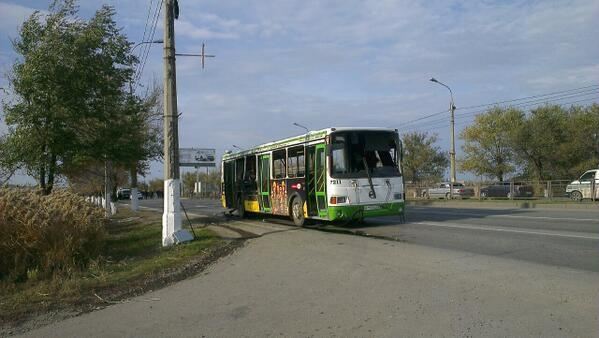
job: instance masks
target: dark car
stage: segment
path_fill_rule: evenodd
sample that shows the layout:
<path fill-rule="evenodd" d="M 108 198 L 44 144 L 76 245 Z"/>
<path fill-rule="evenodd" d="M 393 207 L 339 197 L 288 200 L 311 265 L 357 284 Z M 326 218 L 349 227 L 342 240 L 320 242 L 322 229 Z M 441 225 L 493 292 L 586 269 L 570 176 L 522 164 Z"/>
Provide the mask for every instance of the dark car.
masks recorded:
<path fill-rule="evenodd" d="M 123 188 L 118 190 L 117 191 L 117 199 L 121 200 L 126 199 L 130 199 L 131 194 L 131 190 L 127 188 Z"/>
<path fill-rule="evenodd" d="M 532 186 L 517 182 L 513 183 L 513 191 L 511 187 L 511 182 L 496 182 L 488 186 L 481 188 L 480 195 L 482 198 L 491 197 L 518 198 L 529 197 L 533 197 L 533 190 Z"/>

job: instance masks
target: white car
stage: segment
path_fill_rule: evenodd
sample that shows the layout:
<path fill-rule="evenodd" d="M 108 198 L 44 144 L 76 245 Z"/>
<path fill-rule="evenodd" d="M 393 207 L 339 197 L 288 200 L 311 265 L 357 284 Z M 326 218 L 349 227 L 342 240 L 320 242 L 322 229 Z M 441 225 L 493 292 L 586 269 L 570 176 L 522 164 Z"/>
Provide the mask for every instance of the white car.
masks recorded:
<path fill-rule="evenodd" d="M 143 196 L 141 192 L 139 191 L 137 191 L 137 196 L 139 200 L 143 199 Z M 133 199 L 133 194 L 130 194 L 130 199 Z"/>
<path fill-rule="evenodd" d="M 599 169 L 593 169 L 585 172 L 579 179 L 574 181 L 567 185 L 566 190 L 566 194 L 569 195 L 572 200 L 579 201 L 583 199 L 591 199 L 594 192 L 595 198 L 599 198 Z"/>

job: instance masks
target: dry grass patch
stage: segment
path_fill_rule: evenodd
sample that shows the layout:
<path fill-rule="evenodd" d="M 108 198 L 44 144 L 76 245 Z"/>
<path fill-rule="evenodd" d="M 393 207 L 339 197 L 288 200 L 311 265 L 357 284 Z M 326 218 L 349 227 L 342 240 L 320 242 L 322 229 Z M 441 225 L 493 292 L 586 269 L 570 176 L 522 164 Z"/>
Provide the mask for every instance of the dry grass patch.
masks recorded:
<path fill-rule="evenodd" d="M 220 239 L 211 231 L 204 229 L 196 229 L 197 239 L 186 244 L 167 248 L 161 247 L 161 214 L 153 212 L 144 212 L 134 213 L 124 208 L 105 226 L 106 234 L 103 245 L 97 258 L 91 260 L 84 270 L 72 272 L 68 275 L 54 275 L 50 278 L 30 278 L 23 282 L 17 282 L 5 279 L 0 282 L 0 322 L 7 321 L 13 322 L 25 318 L 32 311 L 38 313 L 55 309 L 75 308 L 75 311 L 84 311 L 159 287 L 173 281 L 182 279 L 200 270 L 209 263 L 211 256 L 218 257 L 218 251 L 228 247 L 228 243 Z"/>

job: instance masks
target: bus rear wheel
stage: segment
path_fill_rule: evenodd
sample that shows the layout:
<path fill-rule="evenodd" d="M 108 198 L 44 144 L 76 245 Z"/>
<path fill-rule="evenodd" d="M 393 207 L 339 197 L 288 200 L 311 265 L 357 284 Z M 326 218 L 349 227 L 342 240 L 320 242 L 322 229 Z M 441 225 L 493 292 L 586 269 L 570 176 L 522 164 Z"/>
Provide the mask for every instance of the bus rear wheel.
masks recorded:
<path fill-rule="evenodd" d="M 298 197 L 294 198 L 291 204 L 291 217 L 295 225 L 301 227 L 305 224 L 305 219 L 304 215 L 303 208 L 304 203 L 301 197 Z"/>

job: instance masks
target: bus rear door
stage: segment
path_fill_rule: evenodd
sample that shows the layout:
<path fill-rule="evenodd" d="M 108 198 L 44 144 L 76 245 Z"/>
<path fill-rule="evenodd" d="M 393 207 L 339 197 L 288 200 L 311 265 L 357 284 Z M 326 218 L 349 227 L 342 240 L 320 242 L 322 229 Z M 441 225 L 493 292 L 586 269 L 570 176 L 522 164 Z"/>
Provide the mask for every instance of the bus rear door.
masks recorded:
<path fill-rule="evenodd" d="M 262 212 L 271 213 L 270 192 L 270 155 L 260 155 L 258 163 L 258 183 L 259 197 L 260 209 Z"/>

